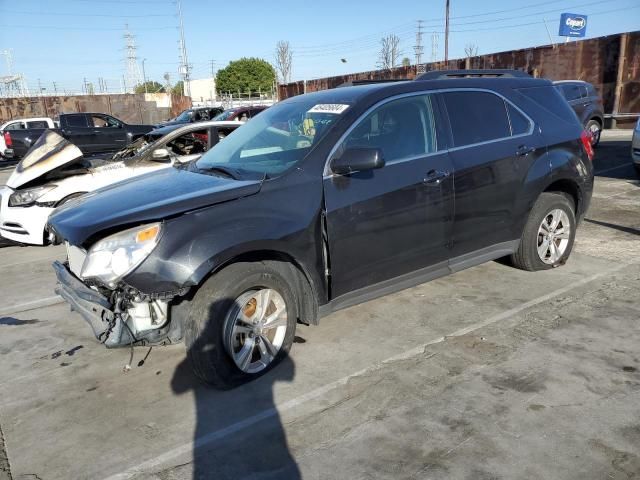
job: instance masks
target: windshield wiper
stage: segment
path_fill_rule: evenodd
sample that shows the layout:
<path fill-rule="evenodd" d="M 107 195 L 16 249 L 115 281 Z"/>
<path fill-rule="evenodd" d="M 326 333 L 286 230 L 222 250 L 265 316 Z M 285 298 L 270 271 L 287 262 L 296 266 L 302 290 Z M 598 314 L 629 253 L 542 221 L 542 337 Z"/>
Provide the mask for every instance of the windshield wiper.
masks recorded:
<path fill-rule="evenodd" d="M 204 171 L 234 179 L 235 180 L 240 180 L 241 176 L 240 172 L 236 169 L 224 166 L 220 166 L 216 165 L 217 166 L 207 166 L 205 167 L 197 166 L 198 169 Z"/>

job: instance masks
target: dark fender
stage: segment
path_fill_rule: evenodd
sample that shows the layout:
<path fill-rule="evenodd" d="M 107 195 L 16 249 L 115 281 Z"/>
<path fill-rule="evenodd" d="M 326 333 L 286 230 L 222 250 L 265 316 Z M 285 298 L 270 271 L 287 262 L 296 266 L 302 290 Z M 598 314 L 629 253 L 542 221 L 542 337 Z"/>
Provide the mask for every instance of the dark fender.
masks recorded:
<path fill-rule="evenodd" d="M 539 158 L 537 162 L 531 166 L 523 187 L 523 194 L 520 198 L 517 210 L 518 214 L 514 222 L 514 238 L 519 238 L 528 219 L 528 215 L 540 194 L 546 191 L 563 191 L 569 194 L 574 198 L 577 208 L 576 217 L 579 221 L 586 212 L 589 206 L 593 188 L 593 166 L 586 154 L 576 155 L 576 151 L 584 152 L 579 139 L 554 146 L 547 154 Z"/>
<path fill-rule="evenodd" d="M 286 175 L 286 182 L 281 178 L 264 182 L 260 195 L 251 196 L 201 209 L 165 221 L 164 234 L 154 252 L 133 272 L 124 279 L 125 283 L 144 293 L 150 294 L 175 291 L 201 284 L 211 273 L 236 260 L 255 259 L 290 259 L 304 275 L 309 282 L 319 304 L 327 303 L 327 293 L 323 279 L 324 269 L 321 247 L 321 223 L 322 189 L 321 178 L 311 176 L 299 170 Z"/>

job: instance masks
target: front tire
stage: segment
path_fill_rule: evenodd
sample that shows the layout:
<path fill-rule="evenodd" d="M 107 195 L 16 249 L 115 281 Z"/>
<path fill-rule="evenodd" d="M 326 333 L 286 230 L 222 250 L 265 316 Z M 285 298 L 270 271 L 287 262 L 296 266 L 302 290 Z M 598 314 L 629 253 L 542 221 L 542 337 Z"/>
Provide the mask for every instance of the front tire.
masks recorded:
<path fill-rule="evenodd" d="M 551 192 L 544 192 L 539 197 L 530 213 L 522 235 L 518 250 L 511 257 L 513 265 L 523 270 L 534 271 L 549 269 L 563 265 L 569 257 L 572 250 L 576 232 L 575 208 L 573 199 L 568 194 Z"/>
<path fill-rule="evenodd" d="M 294 277 L 288 264 L 274 261 L 244 262 L 232 264 L 209 278 L 195 294 L 189 317 L 186 322 L 185 337 L 187 352 L 195 374 L 206 383 L 221 389 L 232 388 L 253 380 L 269 371 L 287 356 L 293 342 L 298 315 L 297 303 L 292 285 Z"/>

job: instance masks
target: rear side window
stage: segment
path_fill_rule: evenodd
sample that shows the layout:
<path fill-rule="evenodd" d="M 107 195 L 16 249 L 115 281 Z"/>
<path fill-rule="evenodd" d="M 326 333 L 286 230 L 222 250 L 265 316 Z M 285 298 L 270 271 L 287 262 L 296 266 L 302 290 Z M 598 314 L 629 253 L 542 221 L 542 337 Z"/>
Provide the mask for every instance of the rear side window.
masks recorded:
<path fill-rule="evenodd" d="M 567 101 L 571 101 L 579 99 L 583 96 L 582 94 L 582 90 L 578 84 L 562 84 L 560 87 L 563 94 Z"/>
<path fill-rule="evenodd" d="M 19 130 L 24 128 L 22 122 L 16 122 L 8 125 L 3 129 L 5 130 Z"/>
<path fill-rule="evenodd" d="M 444 93 L 443 96 L 450 122 L 455 147 L 464 146 L 509 137 L 511 133 L 504 100 L 500 97 L 488 92 L 479 92 L 461 91 Z"/>
<path fill-rule="evenodd" d="M 342 144 L 342 148 L 378 148 L 382 150 L 386 163 L 419 156 L 436 151 L 436 138 L 431 103 L 431 97 L 427 95 L 417 95 L 387 102 L 374 110 L 361 121 L 349 134 Z"/>
<path fill-rule="evenodd" d="M 42 129 L 47 129 L 49 124 L 45 121 L 29 121 L 31 122 L 27 122 L 27 128 Z"/>
<path fill-rule="evenodd" d="M 511 131 L 512 135 L 520 135 L 529 133 L 531 125 L 529 120 L 519 111 L 515 107 L 509 103 L 507 103 L 507 108 L 511 127 Z"/>
<path fill-rule="evenodd" d="M 580 123 L 574 111 L 558 91 L 552 86 L 543 86 L 541 87 L 534 87 L 519 89 L 517 91 L 536 103 L 548 112 L 565 121 L 572 124 Z"/>
<path fill-rule="evenodd" d="M 65 119 L 66 121 L 67 126 L 72 127 L 76 127 L 87 128 L 88 126 L 87 120 L 85 115 L 67 115 Z"/>

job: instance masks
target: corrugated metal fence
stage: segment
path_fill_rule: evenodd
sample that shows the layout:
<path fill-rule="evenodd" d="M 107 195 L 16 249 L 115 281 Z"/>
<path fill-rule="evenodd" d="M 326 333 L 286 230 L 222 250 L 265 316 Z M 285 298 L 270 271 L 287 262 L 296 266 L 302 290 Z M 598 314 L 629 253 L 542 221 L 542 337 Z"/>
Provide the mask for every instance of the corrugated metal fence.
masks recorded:
<path fill-rule="evenodd" d="M 503 68 L 524 70 L 536 77 L 542 77 L 554 80 L 576 79 L 588 81 L 594 85 L 602 96 L 606 113 L 640 113 L 640 31 L 600 37 L 586 40 L 497 53 L 462 59 L 425 64 L 426 70 L 464 69 L 475 68 Z M 357 80 L 400 79 L 413 79 L 416 75 L 416 66 L 394 68 L 390 70 L 377 70 L 297 82 L 279 86 L 280 99 L 286 98 L 308 92 L 334 88 L 346 82 Z"/>

